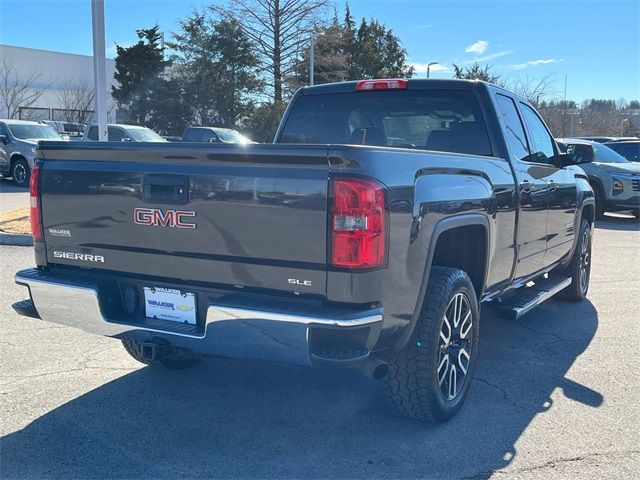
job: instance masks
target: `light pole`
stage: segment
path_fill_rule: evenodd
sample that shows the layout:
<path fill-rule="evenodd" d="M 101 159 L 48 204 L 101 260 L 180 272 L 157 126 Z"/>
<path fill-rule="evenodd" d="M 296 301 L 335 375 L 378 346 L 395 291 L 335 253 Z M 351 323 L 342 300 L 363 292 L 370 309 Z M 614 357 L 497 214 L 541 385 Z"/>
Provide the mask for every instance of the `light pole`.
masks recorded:
<path fill-rule="evenodd" d="M 315 42 L 313 34 L 312 36 L 311 34 L 310 45 L 310 86 L 314 86 L 315 55 Z"/>
<path fill-rule="evenodd" d="M 623 134 L 623 130 L 624 122 L 629 120 L 628 118 L 624 118 L 621 120 L 620 129 L 620 135 L 622 138 Z"/>
<path fill-rule="evenodd" d="M 92 14 L 93 57 L 95 95 L 95 103 L 96 121 L 98 128 L 98 141 L 105 141 L 108 139 L 107 130 L 107 103 L 106 80 L 105 39 L 104 8 L 104 0 L 91 0 Z"/>
<path fill-rule="evenodd" d="M 430 68 L 432 65 L 436 65 L 440 63 L 438 62 L 429 62 L 427 66 L 427 78 L 431 77 L 430 76 Z"/>

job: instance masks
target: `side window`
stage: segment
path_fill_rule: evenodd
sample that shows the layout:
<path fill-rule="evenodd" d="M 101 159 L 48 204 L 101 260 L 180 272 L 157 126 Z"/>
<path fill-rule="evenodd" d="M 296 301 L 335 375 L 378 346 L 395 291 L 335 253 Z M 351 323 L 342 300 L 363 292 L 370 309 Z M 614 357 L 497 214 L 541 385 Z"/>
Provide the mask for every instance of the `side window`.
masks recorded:
<path fill-rule="evenodd" d="M 219 140 L 217 136 L 214 132 L 209 130 L 206 130 L 202 132 L 202 136 L 200 141 L 205 142 L 219 142 Z"/>
<path fill-rule="evenodd" d="M 0 135 L 6 136 L 9 137 L 9 134 L 7 129 L 4 124 L 1 124 L 0 122 Z"/>
<path fill-rule="evenodd" d="M 549 164 L 553 163 L 555 155 L 555 151 L 553 145 L 554 141 L 550 135 L 542 121 L 534 111 L 527 105 L 521 103 L 522 110 L 525 123 L 531 136 L 532 156 L 535 162 Z"/>
<path fill-rule="evenodd" d="M 108 130 L 108 140 L 111 141 L 120 142 L 124 138 L 127 136 L 125 131 L 119 128 L 113 127 L 109 127 Z"/>
<path fill-rule="evenodd" d="M 90 140 L 97 141 L 98 141 L 98 130 L 97 126 L 91 126 L 89 129 L 87 136 Z"/>
<path fill-rule="evenodd" d="M 190 129 L 187 134 L 186 137 L 186 141 L 189 142 L 200 142 L 202 137 L 202 133 L 201 130 L 195 129 Z"/>
<path fill-rule="evenodd" d="M 516 108 L 514 101 L 510 98 L 500 94 L 496 95 L 499 112 L 503 119 L 506 137 L 510 147 L 516 157 L 523 161 L 529 161 L 530 154 L 522 122 Z"/>

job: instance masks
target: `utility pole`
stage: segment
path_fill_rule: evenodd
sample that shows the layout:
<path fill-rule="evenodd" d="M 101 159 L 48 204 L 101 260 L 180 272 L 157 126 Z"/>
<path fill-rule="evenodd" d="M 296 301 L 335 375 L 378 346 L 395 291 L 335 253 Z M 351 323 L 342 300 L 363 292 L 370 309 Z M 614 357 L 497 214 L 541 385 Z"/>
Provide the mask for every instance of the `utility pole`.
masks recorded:
<path fill-rule="evenodd" d="M 91 0 L 92 14 L 93 54 L 94 79 L 95 93 L 95 103 L 96 121 L 98 128 L 98 141 L 107 141 L 108 137 L 107 126 L 107 103 L 106 80 L 105 39 L 104 4 L 104 0 Z"/>
<path fill-rule="evenodd" d="M 564 92 L 563 111 L 563 118 L 562 133 L 562 137 L 565 138 L 565 122 L 566 118 L 567 98 L 567 74 L 565 74 Z"/>
<path fill-rule="evenodd" d="M 315 40 L 313 34 L 311 35 L 310 44 L 310 86 L 314 86 L 314 81 L 315 59 Z"/>
<path fill-rule="evenodd" d="M 440 63 L 438 62 L 429 62 L 427 66 L 427 78 L 431 77 L 430 76 L 430 68 L 432 65 L 436 65 Z"/>

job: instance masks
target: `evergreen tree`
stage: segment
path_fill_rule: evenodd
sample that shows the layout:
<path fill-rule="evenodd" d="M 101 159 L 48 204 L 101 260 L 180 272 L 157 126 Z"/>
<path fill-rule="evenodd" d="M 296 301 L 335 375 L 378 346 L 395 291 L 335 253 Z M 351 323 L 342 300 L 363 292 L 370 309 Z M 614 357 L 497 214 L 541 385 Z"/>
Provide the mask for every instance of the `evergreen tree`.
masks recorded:
<path fill-rule="evenodd" d="M 115 61 L 116 71 L 114 77 L 119 86 L 112 86 L 112 95 L 120 107 L 127 112 L 129 120 L 141 125 L 145 125 L 151 113 L 151 104 L 150 99 L 154 91 L 163 81 L 162 76 L 164 69 L 169 63 L 163 59 L 163 50 L 160 44 L 161 37 L 158 24 L 148 29 L 141 29 L 136 31 L 139 40 L 136 44 L 129 47 L 117 46 L 117 55 Z"/>

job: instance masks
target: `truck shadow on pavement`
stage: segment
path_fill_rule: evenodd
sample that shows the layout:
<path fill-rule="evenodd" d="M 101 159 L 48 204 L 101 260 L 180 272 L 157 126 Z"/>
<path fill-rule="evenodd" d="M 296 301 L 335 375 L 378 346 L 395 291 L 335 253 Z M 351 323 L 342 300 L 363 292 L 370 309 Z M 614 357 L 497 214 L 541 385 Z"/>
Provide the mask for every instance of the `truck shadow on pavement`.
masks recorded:
<path fill-rule="evenodd" d="M 147 367 L 127 374 L 43 415 L 22 430 L 2 438 L 1 478 L 59 478 L 267 478 L 458 477 L 485 478 L 509 464 L 518 454 L 515 443 L 535 417 L 553 409 L 553 398 L 565 397 L 597 409 L 604 400 L 599 393 L 565 378 L 567 370 L 591 342 L 598 327 L 598 314 L 589 301 L 576 304 L 549 301 L 517 323 L 496 318 L 487 308 L 483 313 L 479 364 L 466 406 L 455 419 L 444 425 L 428 426 L 397 416 L 384 402 L 380 384 L 350 371 L 305 369 L 258 362 L 208 361 L 187 371 L 168 371 Z"/>

